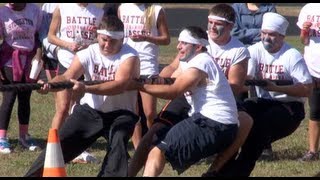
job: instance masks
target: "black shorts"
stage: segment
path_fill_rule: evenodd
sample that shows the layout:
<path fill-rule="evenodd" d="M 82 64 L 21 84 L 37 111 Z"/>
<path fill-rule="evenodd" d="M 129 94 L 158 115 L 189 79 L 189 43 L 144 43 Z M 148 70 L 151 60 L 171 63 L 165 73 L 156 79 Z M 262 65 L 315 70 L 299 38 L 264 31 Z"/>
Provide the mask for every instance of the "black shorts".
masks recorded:
<path fill-rule="evenodd" d="M 47 70 L 53 71 L 57 72 L 58 71 L 58 67 L 59 61 L 56 59 L 47 57 L 45 54 L 42 57 L 42 58 L 44 62 L 44 69 Z"/>
<path fill-rule="evenodd" d="M 183 94 L 182 96 L 181 96 L 169 101 L 162 109 L 155 120 L 153 121 L 156 122 L 161 122 L 169 126 L 172 126 L 176 124 L 182 120 L 188 117 L 188 113 L 191 107 L 188 103 Z"/>
<path fill-rule="evenodd" d="M 314 80 L 314 85 L 313 92 L 309 98 L 308 101 L 310 109 L 310 113 L 309 116 L 310 120 L 316 121 L 320 122 L 320 79 L 318 78 L 313 78 Z"/>
<path fill-rule="evenodd" d="M 67 67 L 66 69 L 59 61 L 58 66 L 58 74 L 60 75 L 66 72 L 67 71 Z M 81 81 L 84 80 L 84 76 L 83 75 L 77 80 Z"/>

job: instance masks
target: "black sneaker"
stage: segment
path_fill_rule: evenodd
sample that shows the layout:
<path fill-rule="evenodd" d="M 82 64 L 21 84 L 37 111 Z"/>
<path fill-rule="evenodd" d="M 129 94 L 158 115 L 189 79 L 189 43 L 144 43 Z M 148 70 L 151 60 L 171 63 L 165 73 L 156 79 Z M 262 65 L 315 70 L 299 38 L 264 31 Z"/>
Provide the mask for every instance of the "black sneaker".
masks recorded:
<path fill-rule="evenodd" d="M 308 151 L 303 157 L 299 159 L 299 161 L 303 161 L 307 162 L 319 160 L 319 154 L 316 152 L 314 152 Z"/>
<path fill-rule="evenodd" d="M 259 159 L 262 160 L 272 160 L 273 158 L 273 152 L 272 148 L 268 148 L 264 149 Z"/>

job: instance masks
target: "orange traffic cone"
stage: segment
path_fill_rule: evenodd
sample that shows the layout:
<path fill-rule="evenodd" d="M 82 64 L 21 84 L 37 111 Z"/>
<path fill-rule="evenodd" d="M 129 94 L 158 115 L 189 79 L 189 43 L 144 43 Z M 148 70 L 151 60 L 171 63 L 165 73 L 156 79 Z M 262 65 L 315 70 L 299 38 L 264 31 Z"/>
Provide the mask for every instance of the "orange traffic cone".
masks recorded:
<path fill-rule="evenodd" d="M 66 175 L 65 165 L 62 152 L 59 138 L 57 130 L 52 128 L 49 131 L 47 144 L 45 160 L 44 164 L 43 177 L 65 177 Z"/>

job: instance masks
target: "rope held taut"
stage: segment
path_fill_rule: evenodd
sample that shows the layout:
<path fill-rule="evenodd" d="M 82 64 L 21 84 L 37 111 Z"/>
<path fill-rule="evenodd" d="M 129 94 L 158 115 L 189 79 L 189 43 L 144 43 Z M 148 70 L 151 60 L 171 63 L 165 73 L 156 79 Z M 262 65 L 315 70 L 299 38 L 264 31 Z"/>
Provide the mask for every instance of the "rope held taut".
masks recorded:
<path fill-rule="evenodd" d="M 16 83 L 14 84 L 0 85 L 0 91 L 18 91 L 35 90 L 40 90 L 43 85 L 44 84 L 36 83 Z M 70 82 L 71 81 L 67 81 L 65 82 L 61 82 L 49 83 L 51 89 L 68 89 L 73 87 L 74 83 Z M 107 81 L 81 81 L 86 85 L 93 85 L 102 83 Z"/>
<path fill-rule="evenodd" d="M 0 85 L 0 91 L 17 91 L 36 90 L 40 90 L 43 85 L 44 84 L 34 83 L 16 83 L 14 84 Z M 173 84 L 175 79 L 176 78 L 174 78 L 173 78 L 151 77 L 153 78 L 143 78 L 135 79 L 138 81 L 142 83 L 149 84 Z M 51 89 L 68 89 L 73 87 L 74 83 L 73 83 L 69 81 L 64 81 L 66 82 L 61 82 L 49 83 Z M 265 80 L 246 80 L 245 85 L 248 86 L 265 86 L 267 85 L 267 81 Z M 293 82 L 289 80 L 270 80 L 273 82 L 277 85 L 289 85 L 293 84 Z M 91 85 L 100 84 L 109 81 L 97 80 L 95 81 L 81 81 L 86 85 Z"/>

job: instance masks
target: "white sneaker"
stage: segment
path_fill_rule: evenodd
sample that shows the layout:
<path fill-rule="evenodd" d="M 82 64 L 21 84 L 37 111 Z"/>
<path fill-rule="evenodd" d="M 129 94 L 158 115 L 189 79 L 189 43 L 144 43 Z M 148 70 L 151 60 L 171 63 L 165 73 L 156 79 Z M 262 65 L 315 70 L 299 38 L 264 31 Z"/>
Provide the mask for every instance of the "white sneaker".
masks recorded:
<path fill-rule="evenodd" d="M 28 133 L 26 136 L 25 134 L 25 138 L 21 138 L 20 136 L 19 140 L 19 144 L 24 148 L 29 150 L 30 151 L 35 151 L 41 148 L 35 144 L 34 141 Z"/>
<path fill-rule="evenodd" d="M 0 153 L 5 154 L 10 154 L 11 152 L 10 145 L 8 141 L 8 138 L 0 138 Z"/>
<path fill-rule="evenodd" d="M 91 154 L 86 151 L 83 152 L 78 156 L 74 159 L 71 161 L 74 163 L 82 163 L 80 164 L 93 163 L 98 164 L 100 161 Z"/>

